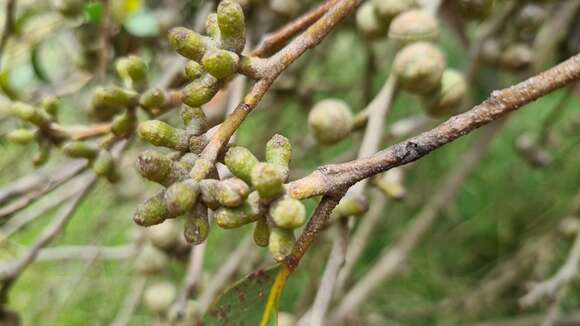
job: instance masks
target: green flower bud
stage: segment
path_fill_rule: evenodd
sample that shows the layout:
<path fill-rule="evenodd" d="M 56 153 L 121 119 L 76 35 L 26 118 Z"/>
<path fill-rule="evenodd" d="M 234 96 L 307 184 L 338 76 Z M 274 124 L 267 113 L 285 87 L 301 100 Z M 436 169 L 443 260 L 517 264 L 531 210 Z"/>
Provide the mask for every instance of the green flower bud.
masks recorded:
<path fill-rule="evenodd" d="M 273 257 L 276 261 L 282 261 L 292 252 L 295 242 L 295 238 L 293 230 L 289 230 L 280 228 L 273 227 L 270 231 L 269 243 L 268 246 L 271 253 Z"/>
<path fill-rule="evenodd" d="M 529 67 L 533 63 L 535 55 L 532 49 L 528 45 L 524 44 L 512 44 L 505 49 L 500 58 L 500 62 L 501 66 L 507 69 L 514 70 L 523 70 Z"/>
<path fill-rule="evenodd" d="M 423 97 L 423 102 L 428 114 L 435 117 L 443 117 L 451 115 L 455 109 L 457 109 L 463 101 L 467 92 L 467 84 L 462 73 L 454 69 L 447 69 L 443 74 L 440 85 L 434 92 Z"/>
<path fill-rule="evenodd" d="M 210 101 L 215 95 L 219 90 L 221 83 L 214 77 L 207 73 L 201 76 L 201 77 L 184 87 L 181 92 L 182 102 L 192 107 L 198 107 Z"/>
<path fill-rule="evenodd" d="M 266 218 L 261 218 L 256 222 L 253 234 L 253 237 L 254 241 L 258 246 L 263 247 L 267 247 L 269 243 L 270 232 L 270 228 L 267 222 Z"/>
<path fill-rule="evenodd" d="M 278 168 L 274 164 L 260 162 L 256 164 L 252 170 L 251 177 L 251 182 L 259 194 L 262 199 L 269 201 L 278 197 L 284 193 L 283 178 Z"/>
<path fill-rule="evenodd" d="M 148 150 L 139 155 L 136 161 L 136 167 L 138 171 L 143 177 L 147 179 L 165 186 L 168 186 L 187 177 L 189 172 L 189 169 L 182 167 L 167 157 L 153 150 Z"/>
<path fill-rule="evenodd" d="M 179 223 L 175 220 L 167 220 L 160 224 L 151 226 L 145 229 L 145 233 L 147 237 L 155 247 L 160 248 L 165 250 L 169 250 L 173 248 L 179 242 L 180 228 Z"/>
<path fill-rule="evenodd" d="M 72 158 L 84 158 L 90 160 L 95 159 L 99 153 L 99 148 L 94 144 L 81 141 L 67 141 L 62 147 L 64 154 Z"/>
<path fill-rule="evenodd" d="M 35 167 L 39 167 L 45 164 L 48 160 L 50 156 L 51 148 L 51 144 L 47 141 L 40 139 L 38 140 L 39 150 L 33 158 L 33 164 Z"/>
<path fill-rule="evenodd" d="M 218 79 L 223 79 L 227 78 L 231 76 L 236 72 L 239 60 L 238 54 L 229 51 L 223 50 L 217 50 L 215 51 L 207 51 L 202 60 L 202 63 L 206 71 L 213 76 Z"/>
<path fill-rule="evenodd" d="M 51 121 L 51 117 L 45 112 L 35 107 L 22 102 L 14 102 L 10 107 L 10 112 L 15 116 L 22 120 L 33 124 L 42 127 L 48 125 Z"/>
<path fill-rule="evenodd" d="M 200 207 L 195 211 L 205 210 L 205 212 L 191 213 L 186 216 L 186 221 L 184 227 L 184 236 L 187 241 L 188 242 L 194 245 L 202 244 L 207 238 L 209 234 L 210 228 L 209 222 L 207 216 L 207 209 L 204 205 L 199 205 Z"/>
<path fill-rule="evenodd" d="M 215 167 L 212 161 L 205 159 L 199 158 L 195 163 L 193 167 L 190 172 L 190 176 L 193 180 L 200 181 L 210 174 L 214 169 Z"/>
<path fill-rule="evenodd" d="M 303 225 L 306 220 L 306 211 L 304 205 L 299 200 L 288 197 L 277 199 L 270 207 L 270 214 L 272 221 L 277 227 L 285 229 L 295 229 Z"/>
<path fill-rule="evenodd" d="M 353 124 L 353 116 L 349 107 L 344 101 L 335 99 L 327 99 L 319 102 L 312 108 L 309 114 L 308 119 L 309 128 L 318 143 L 324 145 L 332 145 L 342 140 L 350 134 Z"/>
<path fill-rule="evenodd" d="M 247 149 L 243 147 L 238 146 L 234 146 L 229 149 L 226 154 L 224 161 L 226 165 L 232 173 L 232 174 L 248 183 L 250 183 L 252 179 L 252 171 L 254 167 L 258 162 L 258 159 Z"/>
<path fill-rule="evenodd" d="M 159 224 L 166 220 L 166 219 L 175 217 L 171 215 L 166 203 L 164 196 L 165 191 L 160 191 L 155 195 L 147 199 L 137 207 L 136 211 L 132 219 L 139 225 L 144 226 L 149 226 Z"/>
<path fill-rule="evenodd" d="M 129 56 L 121 58 L 117 60 L 116 67 L 117 72 L 128 88 L 132 88 L 136 90 L 141 91 L 146 90 L 148 82 L 147 77 L 147 67 L 143 59 L 134 55 Z"/>
<path fill-rule="evenodd" d="M 211 13 L 213 14 L 208 15 L 206 22 L 206 29 L 207 33 L 212 39 L 216 40 L 220 40 L 221 37 L 217 19 L 218 19 L 216 13 Z"/>
<path fill-rule="evenodd" d="M 154 111 L 159 111 L 163 107 L 164 107 L 167 101 L 167 96 L 164 90 L 156 88 L 152 88 L 143 93 L 140 99 L 140 105 L 144 108 L 151 112 Z"/>
<path fill-rule="evenodd" d="M 166 267 L 168 263 L 168 259 L 166 254 L 160 250 L 149 243 L 146 243 L 136 257 L 135 262 L 135 268 L 139 273 L 148 275 L 157 274 L 162 271 Z"/>
<path fill-rule="evenodd" d="M 197 79 L 202 76 L 203 73 L 205 72 L 203 66 L 195 61 L 188 61 L 185 67 L 184 71 L 187 78 L 192 81 Z"/>
<path fill-rule="evenodd" d="M 439 34 L 439 27 L 436 18 L 424 11 L 420 10 L 412 10 L 403 13 L 394 18 L 390 25 L 388 34 L 389 38 L 398 42 L 404 45 L 414 42 L 423 41 L 432 41 L 436 40 Z"/>
<path fill-rule="evenodd" d="M 382 20 L 377 17 L 374 5 L 370 2 L 366 2 L 361 5 L 357 11 L 356 16 L 356 25 L 359 31 L 366 37 L 371 39 L 379 37 L 384 36 L 388 33 L 388 23 L 384 23 Z"/>
<path fill-rule="evenodd" d="M 200 61 L 204 54 L 206 49 L 205 43 L 202 36 L 195 32 L 183 27 L 177 27 L 169 30 L 169 41 L 172 47 L 181 55 L 189 59 L 196 61 Z"/>
<path fill-rule="evenodd" d="M 240 206 L 235 208 L 221 207 L 215 211 L 214 218 L 218 226 L 227 229 L 237 228 L 256 220 L 261 216 L 259 197 L 257 193 L 253 192 L 248 197 L 244 203 Z"/>
<path fill-rule="evenodd" d="M 295 15 L 300 11 L 301 3 L 300 1 L 292 0 L 293 1 L 285 0 L 270 0 L 269 3 L 271 9 L 275 12 L 279 14 L 284 16 L 291 17 Z"/>
<path fill-rule="evenodd" d="M 267 162 L 275 165 L 282 168 L 281 170 L 284 180 L 286 180 L 288 175 L 288 167 L 291 159 L 292 151 L 292 146 L 287 138 L 279 134 L 275 134 L 266 144 L 266 152 L 265 154 Z"/>
<path fill-rule="evenodd" d="M 415 4 L 415 0 L 371 0 L 370 4 L 372 4 L 377 15 L 383 19 L 389 21 L 404 12 L 412 9 Z"/>
<path fill-rule="evenodd" d="M 361 196 L 353 196 L 348 194 L 341 199 L 339 203 L 334 209 L 331 214 L 330 219 L 333 220 L 339 218 L 343 218 L 351 216 L 361 216 L 368 211 L 368 202 L 365 197 Z"/>
<path fill-rule="evenodd" d="M 143 299 L 146 306 L 153 312 L 159 315 L 165 314 L 169 309 L 175 300 L 177 291 L 175 287 L 172 283 L 166 282 L 161 282 L 150 285 L 146 288 Z"/>
<path fill-rule="evenodd" d="M 44 111 L 54 118 L 57 115 L 59 107 L 59 100 L 57 97 L 53 96 L 46 96 L 42 101 L 41 107 L 42 107 Z"/>
<path fill-rule="evenodd" d="M 175 128 L 165 122 L 157 120 L 149 120 L 139 124 L 138 129 L 138 134 L 141 139 L 153 145 L 169 148 L 180 151 L 189 151 L 189 140 L 190 136 L 186 131 Z"/>
<path fill-rule="evenodd" d="M 232 51 L 237 53 L 241 53 L 245 45 L 245 19 L 242 7 L 237 2 L 229 0 L 222 0 L 218 6 L 217 11 L 217 20 L 220 31 L 221 37 L 222 48 L 226 50 Z"/>
<path fill-rule="evenodd" d="M 139 102 L 139 94 L 134 91 L 125 89 L 115 86 L 111 86 L 109 87 L 99 87 L 94 91 L 93 100 L 93 104 L 96 108 L 103 107 L 114 107 L 131 108 L 137 106 Z"/>
<path fill-rule="evenodd" d="M 200 189 L 201 195 L 201 199 L 206 206 L 213 210 L 214 210 L 221 206 L 217 198 L 218 196 L 219 181 L 214 179 L 204 179 L 199 182 Z"/>
<path fill-rule="evenodd" d="M 399 168 L 394 168 L 374 177 L 373 182 L 380 191 L 386 196 L 393 199 L 398 200 L 403 199 L 406 195 L 406 191 L 405 187 L 403 183 L 403 171 Z"/>
<path fill-rule="evenodd" d="M 216 193 L 216 198 L 220 205 L 226 207 L 237 207 L 241 205 L 250 193 L 250 189 L 248 185 L 242 180 L 237 178 L 230 178 L 220 181 L 217 185 Z"/>
<path fill-rule="evenodd" d="M 199 185 L 194 181 L 189 179 L 181 182 L 177 182 L 168 187 L 165 193 L 165 198 L 169 212 L 176 217 L 192 210 L 197 200 L 199 192 Z"/>
<path fill-rule="evenodd" d="M 405 47 L 396 55 L 393 65 L 393 72 L 397 77 L 401 88 L 414 93 L 426 94 L 435 90 L 439 84 L 444 71 L 446 67 L 445 59 L 442 53 L 437 47 L 425 42 L 418 42 Z"/>
<path fill-rule="evenodd" d="M 31 143 L 36 137 L 37 133 L 35 130 L 21 129 L 17 129 L 8 133 L 6 136 L 7 141 L 8 141 L 15 144 L 21 145 L 25 145 Z"/>
<path fill-rule="evenodd" d="M 116 136 L 120 138 L 126 138 L 130 136 L 134 131 L 136 127 L 137 123 L 137 119 L 134 112 L 125 112 L 116 116 L 113 120 L 111 128 L 112 133 Z"/>
<path fill-rule="evenodd" d="M 493 10 L 495 4 L 495 0 L 458 0 L 460 8 L 462 13 L 468 17 L 473 18 L 484 18 L 488 16 Z"/>
<path fill-rule="evenodd" d="M 100 150 L 95 160 L 93 161 L 92 166 L 93 171 L 99 176 L 107 178 L 108 181 L 113 183 L 119 180 L 119 177 L 114 159 L 109 152 L 105 150 Z"/>
<path fill-rule="evenodd" d="M 208 128 L 208 123 L 207 118 L 203 110 L 199 107 L 190 107 L 184 104 L 181 109 L 181 116 L 184 123 L 188 132 L 193 135 L 200 135 L 206 132 Z"/>
<path fill-rule="evenodd" d="M 57 0 L 55 3 L 57 10 L 65 17 L 70 18 L 74 18 L 82 13 L 85 6 L 85 0 Z"/>

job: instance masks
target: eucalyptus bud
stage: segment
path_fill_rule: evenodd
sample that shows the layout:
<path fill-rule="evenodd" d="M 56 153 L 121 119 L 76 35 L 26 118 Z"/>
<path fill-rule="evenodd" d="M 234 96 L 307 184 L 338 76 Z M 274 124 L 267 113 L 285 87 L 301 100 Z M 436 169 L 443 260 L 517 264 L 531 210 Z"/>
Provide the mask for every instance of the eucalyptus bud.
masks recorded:
<path fill-rule="evenodd" d="M 251 182 L 259 194 L 260 198 L 269 201 L 275 199 L 284 193 L 283 181 L 283 177 L 277 167 L 270 163 L 263 163 L 261 162 L 256 164 L 252 170 L 251 177 Z"/>
<path fill-rule="evenodd" d="M 31 123 L 40 127 L 47 126 L 52 121 L 51 117 L 46 112 L 28 104 L 21 102 L 14 102 L 10 107 L 10 112 L 15 116 L 24 121 Z"/>
<path fill-rule="evenodd" d="M 516 18 L 516 22 L 522 33 L 533 33 L 537 31 L 542 25 L 546 20 L 548 14 L 546 10 L 543 5 L 530 3 L 524 6 L 519 12 Z"/>
<path fill-rule="evenodd" d="M 47 141 L 42 139 L 38 139 L 38 143 L 39 147 L 38 151 L 33 158 L 33 164 L 36 168 L 37 167 L 44 165 L 48 160 L 50 156 L 51 150 L 51 144 Z"/>
<path fill-rule="evenodd" d="M 57 10 L 65 17 L 70 18 L 74 18 L 82 13 L 85 6 L 85 0 L 57 0 L 55 3 Z"/>
<path fill-rule="evenodd" d="M 364 36 L 372 39 L 373 38 L 384 36 L 388 33 L 388 23 L 385 23 L 378 18 L 376 14 L 375 7 L 372 3 L 368 2 L 364 2 L 359 8 L 356 13 L 356 24 L 358 29 Z"/>
<path fill-rule="evenodd" d="M 524 44 L 512 44 L 506 48 L 502 55 L 500 59 L 500 64 L 504 67 L 508 69 L 515 70 L 522 70 L 528 68 L 534 60 L 534 53 L 532 49 L 528 45 Z"/>
<path fill-rule="evenodd" d="M 147 75 L 147 67 L 143 59 L 134 55 L 129 56 L 121 58 L 117 60 L 116 67 L 117 72 L 127 87 L 132 88 L 138 91 L 142 91 L 146 89 L 148 84 Z"/>
<path fill-rule="evenodd" d="M 187 78 L 192 81 L 197 79 L 202 76 L 202 75 L 205 71 L 202 65 L 195 61 L 188 61 L 185 67 L 184 72 Z"/>
<path fill-rule="evenodd" d="M 162 271 L 167 265 L 168 259 L 164 252 L 161 251 L 149 243 L 146 243 L 138 254 L 135 260 L 135 267 L 137 271 L 143 274 L 156 274 Z"/>
<path fill-rule="evenodd" d="M 268 246 L 271 253 L 273 257 L 276 261 L 282 261 L 292 252 L 295 242 L 295 238 L 293 230 L 290 230 L 274 227 L 270 231 L 269 243 Z"/>
<path fill-rule="evenodd" d="M 160 283 L 156 283 L 147 287 L 145 291 L 144 298 L 144 302 L 147 307 L 152 311 L 160 315 L 167 313 L 167 312 L 173 303 L 176 297 L 176 290 L 175 286 L 171 283 L 167 282 L 162 282 Z"/>
<path fill-rule="evenodd" d="M 152 150 L 148 150 L 137 156 L 136 165 L 137 170 L 143 177 L 147 179 L 165 186 L 168 186 L 188 176 L 189 169 L 181 166 L 160 153 Z"/>
<path fill-rule="evenodd" d="M 181 55 L 189 59 L 199 62 L 205 53 L 206 47 L 205 43 L 202 36 L 195 32 L 183 27 L 177 27 L 169 30 L 169 41 L 172 47 Z"/>
<path fill-rule="evenodd" d="M 270 232 L 270 228 L 267 222 L 267 218 L 261 218 L 256 222 L 253 233 L 253 237 L 255 244 L 261 247 L 267 247 L 269 243 Z"/>
<path fill-rule="evenodd" d="M 275 165 L 279 170 L 281 174 L 284 181 L 286 181 L 288 177 L 289 173 L 289 168 L 288 168 L 292 153 L 292 146 L 287 138 L 279 134 L 275 134 L 266 144 L 266 152 L 265 154 L 267 162 Z"/>
<path fill-rule="evenodd" d="M 191 107 L 198 107 L 210 101 L 215 95 L 219 90 L 221 83 L 214 77 L 208 73 L 204 73 L 201 77 L 197 79 L 190 83 L 182 89 L 181 93 L 182 101 Z"/>
<path fill-rule="evenodd" d="M 243 147 L 238 146 L 234 146 L 229 149 L 226 154 L 224 161 L 229 170 L 237 177 L 242 179 L 247 183 L 251 182 L 251 178 L 253 167 L 258 163 L 258 159 L 247 149 Z"/>
<path fill-rule="evenodd" d="M 195 163 L 189 174 L 192 179 L 196 181 L 200 181 L 203 179 L 213 171 L 214 171 L 215 167 L 212 161 L 205 159 L 201 158 L 194 162 Z"/>
<path fill-rule="evenodd" d="M 172 215 L 177 216 L 181 215 L 187 212 L 192 210 L 197 200 L 198 195 L 200 191 L 199 186 L 195 181 L 189 179 L 181 182 L 177 182 L 168 187 L 165 193 L 165 198 L 168 210 Z"/>
<path fill-rule="evenodd" d="M 497 64 L 499 62 L 502 52 L 501 43 L 496 39 L 493 38 L 484 40 L 480 52 L 480 56 L 484 62 L 493 65 Z"/>
<path fill-rule="evenodd" d="M 149 120 L 139 124 L 138 129 L 138 133 L 140 138 L 149 143 L 156 146 L 166 147 L 180 151 L 189 151 L 189 140 L 190 136 L 186 131 L 172 127 L 172 126 L 162 121 L 156 120 Z"/>
<path fill-rule="evenodd" d="M 299 200 L 288 197 L 284 197 L 279 199 L 272 203 L 270 207 L 270 215 L 273 223 L 278 227 L 286 229 L 295 229 L 301 226 L 305 223 L 306 219 L 306 211 L 304 206 Z"/>
<path fill-rule="evenodd" d="M 177 244 L 180 231 L 179 224 L 177 221 L 172 219 L 173 220 L 167 220 L 160 224 L 151 226 L 145 229 L 145 233 L 147 237 L 155 247 L 163 249 L 168 250 L 172 248 Z"/>
<path fill-rule="evenodd" d="M 216 194 L 216 198 L 220 205 L 226 207 L 237 207 L 241 205 L 250 193 L 250 189 L 248 185 L 242 180 L 237 178 L 230 178 L 220 181 L 217 185 Z"/>
<path fill-rule="evenodd" d="M 428 114 L 434 117 L 443 117 L 451 115 L 455 109 L 457 109 L 463 101 L 467 92 L 467 83 L 462 73 L 454 69 L 446 69 L 442 76 L 440 85 L 434 92 L 423 97 L 423 102 Z"/>
<path fill-rule="evenodd" d="M 186 215 L 186 221 L 184 227 L 184 236 L 187 241 L 188 242 L 194 245 L 202 244 L 207 238 L 209 234 L 210 227 L 207 215 L 207 209 L 204 205 L 199 205 L 196 209 L 196 213 L 191 213 Z"/>
<path fill-rule="evenodd" d="M 37 133 L 35 130 L 23 129 L 16 129 L 5 135 L 7 136 L 5 136 L 7 140 L 8 141 L 15 144 L 21 145 L 25 145 L 30 143 L 35 140 Z"/>
<path fill-rule="evenodd" d="M 222 48 L 226 50 L 232 51 L 237 53 L 241 53 L 245 45 L 245 19 L 242 7 L 237 2 L 229 0 L 222 0 L 218 6 L 217 11 L 217 20 L 220 31 Z"/>
<path fill-rule="evenodd" d="M 57 97 L 53 96 L 46 96 L 42 101 L 41 106 L 44 111 L 54 118 L 57 115 L 59 107 L 59 100 Z"/>
<path fill-rule="evenodd" d="M 219 181 L 214 179 L 204 179 L 199 182 L 199 184 L 201 195 L 201 199 L 206 206 L 213 210 L 214 210 L 220 207 L 220 204 L 217 198 L 218 196 Z"/>
<path fill-rule="evenodd" d="M 138 225 L 145 226 L 149 226 L 159 224 L 169 218 L 174 217 L 170 213 L 165 200 L 164 195 L 164 191 L 160 191 L 155 195 L 147 199 L 137 207 L 136 211 L 134 215 L 133 219 Z"/>
<path fill-rule="evenodd" d="M 214 216 L 217 225 L 223 228 L 228 229 L 237 228 L 254 221 L 260 217 L 260 210 L 259 197 L 257 193 L 253 192 L 248 197 L 241 206 L 234 208 L 221 207 L 215 211 Z"/>
<path fill-rule="evenodd" d="M 336 99 L 328 99 L 318 102 L 311 110 L 308 117 L 308 122 L 310 130 L 314 136 L 318 143 L 325 145 L 332 145 L 342 140 L 350 134 L 353 126 L 353 116 L 349 107 L 344 101 Z"/>
<path fill-rule="evenodd" d="M 343 218 L 351 216 L 361 216 L 368 211 L 368 201 L 362 196 L 355 196 L 348 194 L 341 199 L 339 203 L 334 209 L 331 214 L 330 219 L 333 220 L 339 218 Z"/>
<path fill-rule="evenodd" d="M 237 54 L 233 52 L 224 50 L 207 51 L 202 60 L 202 63 L 206 71 L 214 77 L 218 79 L 223 79 L 227 78 L 231 76 L 236 72 L 239 60 L 239 58 Z"/>
<path fill-rule="evenodd" d="M 207 118 L 203 110 L 199 107 L 191 107 L 184 104 L 181 109 L 181 117 L 185 125 L 188 132 L 193 135 L 200 135 L 206 132 L 208 128 L 208 123 Z"/>
<path fill-rule="evenodd" d="M 415 0 L 371 0 L 370 4 L 372 4 L 377 15 L 383 19 L 388 21 L 394 18 L 400 14 L 411 9 L 415 4 Z"/>
<path fill-rule="evenodd" d="M 112 133 L 116 136 L 120 138 L 126 138 L 130 136 L 134 131 L 136 127 L 137 123 L 137 118 L 134 112 L 127 111 L 117 116 L 113 119 L 111 129 Z"/>
<path fill-rule="evenodd" d="M 435 17 L 428 13 L 422 10 L 410 10 L 399 15 L 391 22 L 388 35 L 390 39 L 397 41 L 404 45 L 414 42 L 425 41 L 431 41 L 436 40 L 439 34 L 439 26 Z"/>
<path fill-rule="evenodd" d="M 113 158 L 110 153 L 106 150 L 100 150 L 96 158 L 92 163 L 92 168 L 95 173 L 99 176 L 104 177 L 110 182 L 117 182 L 120 178 L 118 174 L 115 162 Z"/>
<path fill-rule="evenodd" d="M 90 160 L 95 159 L 99 153 L 99 148 L 94 144 L 89 143 L 81 141 L 69 141 L 62 145 L 62 150 L 64 154 L 72 158 L 84 158 Z"/>
<path fill-rule="evenodd" d="M 492 11 L 495 5 L 495 0 L 458 0 L 462 13 L 472 18 L 484 18 L 488 16 Z"/>
<path fill-rule="evenodd" d="M 425 42 L 419 42 L 407 46 L 398 52 L 394 60 L 393 66 L 393 70 L 401 87 L 406 90 L 414 93 L 425 94 L 435 90 L 439 84 L 446 66 L 444 55 L 437 47 Z"/>
<path fill-rule="evenodd" d="M 403 199 L 406 195 L 406 191 L 405 187 L 403 183 L 403 171 L 399 168 L 394 168 L 387 171 L 376 176 L 373 181 L 377 188 L 386 196 L 393 199 L 398 200 Z"/>
<path fill-rule="evenodd" d="M 217 41 L 221 38 L 219 26 L 218 27 L 217 14 L 213 13 L 208 15 L 206 22 L 206 30 L 208 35 L 212 38 Z"/>
<path fill-rule="evenodd" d="M 95 108 L 106 107 L 114 107 L 131 108 L 137 106 L 139 101 L 139 94 L 134 91 L 126 89 L 121 88 L 116 86 L 110 86 L 108 87 L 99 87 L 94 91 L 93 98 L 93 103 L 92 103 Z"/>
<path fill-rule="evenodd" d="M 167 100 L 167 96 L 164 90 L 156 88 L 152 88 L 143 93 L 140 99 L 140 105 L 144 108 L 151 112 L 154 111 L 158 111 L 165 106 Z"/>

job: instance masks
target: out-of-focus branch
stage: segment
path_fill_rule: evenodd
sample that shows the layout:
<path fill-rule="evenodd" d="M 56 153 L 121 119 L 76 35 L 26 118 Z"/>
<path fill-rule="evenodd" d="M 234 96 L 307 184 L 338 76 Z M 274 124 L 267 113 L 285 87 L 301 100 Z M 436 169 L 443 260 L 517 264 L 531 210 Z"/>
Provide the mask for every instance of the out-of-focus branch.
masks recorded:
<path fill-rule="evenodd" d="M 135 245 L 105 246 L 62 246 L 57 246 L 59 247 L 46 248 L 39 251 L 36 261 L 43 262 L 41 261 L 70 260 L 92 260 L 96 258 L 103 260 L 123 260 L 132 257 L 135 253 Z"/>
<path fill-rule="evenodd" d="M 15 19 L 14 18 L 15 12 L 16 10 L 17 0 L 6 0 L 4 9 L 5 17 L 4 26 L 0 40 L 0 66 L 1 68 L 2 59 L 5 48 L 9 38 L 13 32 Z"/>
<path fill-rule="evenodd" d="M 128 325 L 133 315 L 136 308 L 140 302 L 145 288 L 147 278 L 143 276 L 139 276 L 134 279 L 132 284 L 117 315 L 114 320 L 111 324 L 111 326 L 124 326 Z"/>
<path fill-rule="evenodd" d="M 176 316 L 177 320 L 181 320 L 185 316 L 187 304 L 187 300 L 193 295 L 193 292 L 201 276 L 203 268 L 203 260 L 206 248 L 206 242 L 196 246 L 191 247 L 188 268 L 184 279 L 184 283 L 176 303 Z"/>

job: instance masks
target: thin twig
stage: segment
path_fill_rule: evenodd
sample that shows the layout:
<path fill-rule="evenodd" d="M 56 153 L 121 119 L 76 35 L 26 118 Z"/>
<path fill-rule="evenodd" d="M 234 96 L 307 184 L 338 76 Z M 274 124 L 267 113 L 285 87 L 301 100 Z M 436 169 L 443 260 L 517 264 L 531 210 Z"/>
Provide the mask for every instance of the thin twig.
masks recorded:
<path fill-rule="evenodd" d="M 123 260 L 132 257 L 135 253 L 135 246 L 131 244 L 132 245 L 106 246 L 92 246 L 94 245 L 78 246 L 74 245 L 70 246 L 61 246 L 49 248 L 45 248 L 39 251 L 36 261 L 40 262 L 45 261 L 52 261 L 59 260 L 57 261 L 70 260 L 92 260 L 96 258 L 102 260 Z"/>
<path fill-rule="evenodd" d="M 133 315 L 136 308 L 139 304 L 145 288 L 147 278 L 143 276 L 137 276 L 133 281 L 129 290 L 117 315 L 111 324 L 111 326 L 124 326 L 128 325 Z"/>
<path fill-rule="evenodd" d="M 17 0 L 6 0 L 5 6 L 4 10 L 5 16 L 4 26 L 1 38 L 0 39 L 0 66 L 1 68 L 2 59 L 4 51 L 10 37 L 13 32 L 14 28 L 14 21 L 15 21 L 14 17 L 16 9 Z"/>
<path fill-rule="evenodd" d="M 176 302 L 176 316 L 177 320 L 182 320 L 186 313 L 187 301 L 193 294 L 194 289 L 201 277 L 203 264 L 203 260 L 207 242 L 201 244 L 196 246 L 191 247 L 188 268 L 184 280 L 184 284 Z"/>

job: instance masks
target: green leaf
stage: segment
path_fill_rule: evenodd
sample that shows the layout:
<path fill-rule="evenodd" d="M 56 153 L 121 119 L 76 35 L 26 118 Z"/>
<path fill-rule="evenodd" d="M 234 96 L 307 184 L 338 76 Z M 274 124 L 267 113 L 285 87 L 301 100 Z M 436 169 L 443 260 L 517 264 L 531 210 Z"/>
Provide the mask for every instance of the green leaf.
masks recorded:
<path fill-rule="evenodd" d="M 288 270 L 285 266 L 281 267 L 278 265 L 272 267 L 259 270 L 245 277 L 223 293 L 212 306 L 206 315 L 203 320 L 203 325 L 249 325 L 272 326 L 277 325 L 278 302 L 289 274 Z"/>
<path fill-rule="evenodd" d="M 150 11 L 142 10 L 128 17 L 124 24 L 124 25 L 128 32 L 136 36 L 141 37 L 153 37 L 159 35 L 159 25 L 157 20 L 154 14 Z"/>
<path fill-rule="evenodd" d="M 87 20 L 87 21 L 96 24 L 100 24 L 101 21 L 103 16 L 104 8 L 102 2 L 89 2 L 85 7 L 85 16 Z"/>

